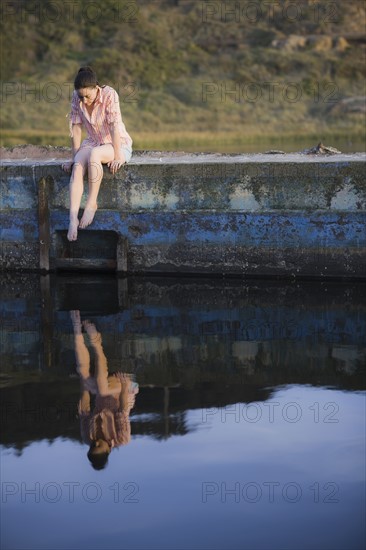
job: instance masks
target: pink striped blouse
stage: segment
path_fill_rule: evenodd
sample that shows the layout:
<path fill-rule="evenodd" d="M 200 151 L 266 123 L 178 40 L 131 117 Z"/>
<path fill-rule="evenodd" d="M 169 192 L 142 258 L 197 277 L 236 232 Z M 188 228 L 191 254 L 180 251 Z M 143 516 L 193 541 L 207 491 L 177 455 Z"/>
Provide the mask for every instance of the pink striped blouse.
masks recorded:
<path fill-rule="evenodd" d="M 85 443 L 89 444 L 99 438 L 98 431 L 98 421 L 104 439 L 113 447 L 129 444 L 131 437 L 131 427 L 129 415 L 131 410 L 135 404 L 135 395 L 139 392 L 137 384 L 130 386 L 129 391 L 126 410 L 121 410 L 119 399 L 119 395 L 108 395 L 104 396 L 96 395 L 95 406 L 93 412 L 82 412 L 79 408 L 79 413 L 82 439 Z"/>
<path fill-rule="evenodd" d="M 88 136 L 82 143 L 80 148 L 91 146 L 93 147 L 105 144 L 112 143 L 112 138 L 109 126 L 113 124 L 117 125 L 120 134 L 122 147 L 132 148 L 132 140 L 130 136 L 127 132 L 121 114 L 118 94 L 112 87 L 108 86 L 101 87 L 97 86 L 98 90 L 94 108 L 91 117 L 88 113 L 86 107 L 79 98 L 76 90 L 74 90 L 71 103 L 70 124 L 70 135 L 72 138 L 72 124 L 82 124 L 87 132 Z"/>

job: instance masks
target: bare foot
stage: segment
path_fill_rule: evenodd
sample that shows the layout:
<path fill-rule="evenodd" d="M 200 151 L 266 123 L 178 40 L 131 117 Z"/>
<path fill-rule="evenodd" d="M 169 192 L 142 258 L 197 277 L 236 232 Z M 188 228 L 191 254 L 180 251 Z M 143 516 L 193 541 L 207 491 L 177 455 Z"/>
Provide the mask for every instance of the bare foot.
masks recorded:
<path fill-rule="evenodd" d="M 70 219 L 68 232 L 67 237 L 69 241 L 76 241 L 78 232 L 79 220 L 77 219 Z"/>
<path fill-rule="evenodd" d="M 94 218 L 94 216 L 97 210 L 97 204 L 96 204 L 92 206 L 90 205 L 86 205 L 83 215 L 80 221 L 79 227 L 81 228 L 85 228 L 91 224 Z"/>
<path fill-rule="evenodd" d="M 73 325 L 74 332 L 78 334 L 81 334 L 82 330 L 82 326 L 81 322 L 80 311 L 78 310 L 71 310 L 70 313 L 71 320 Z"/>
<path fill-rule="evenodd" d="M 99 332 L 97 330 L 95 324 L 88 320 L 86 320 L 82 322 L 82 324 L 90 339 L 91 343 L 98 342 L 96 341 L 101 341 L 101 336 Z"/>

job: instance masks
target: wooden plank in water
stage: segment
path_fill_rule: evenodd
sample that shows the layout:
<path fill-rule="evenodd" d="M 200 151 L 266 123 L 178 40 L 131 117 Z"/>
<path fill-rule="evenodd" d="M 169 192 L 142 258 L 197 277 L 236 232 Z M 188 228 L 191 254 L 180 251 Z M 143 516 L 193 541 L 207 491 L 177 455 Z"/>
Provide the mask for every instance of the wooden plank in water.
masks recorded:
<path fill-rule="evenodd" d="M 56 258 L 55 263 L 56 269 L 73 270 L 89 270 L 93 271 L 97 270 L 106 271 L 115 271 L 117 267 L 117 261 L 112 259 L 98 258 L 74 258 Z"/>

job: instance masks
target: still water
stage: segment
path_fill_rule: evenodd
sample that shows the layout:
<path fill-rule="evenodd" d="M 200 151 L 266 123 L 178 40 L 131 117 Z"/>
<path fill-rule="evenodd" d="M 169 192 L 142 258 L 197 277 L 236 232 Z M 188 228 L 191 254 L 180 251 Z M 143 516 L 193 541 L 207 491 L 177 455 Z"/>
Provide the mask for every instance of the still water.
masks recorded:
<path fill-rule="evenodd" d="M 274 549 L 360 549 L 365 547 L 365 365 L 366 351 L 365 284 L 357 283 L 283 282 L 163 278 L 118 278 L 106 276 L 61 276 L 11 275 L 0 278 L 1 321 L 1 548 L 6 549 Z M 107 439 L 107 453 L 98 456 L 92 441 Z"/>
<path fill-rule="evenodd" d="M 180 140 L 178 135 L 173 144 L 165 143 L 160 147 L 164 150 L 174 151 L 181 150 L 188 152 L 194 153 L 203 152 L 224 153 L 231 154 L 262 153 L 272 150 L 279 150 L 288 153 L 301 152 L 316 146 L 321 140 L 325 145 L 334 147 L 343 153 L 351 153 L 364 152 L 366 149 L 366 141 L 361 137 L 355 137 L 335 136 L 324 139 L 320 136 L 317 138 L 311 137 L 297 137 L 296 139 L 287 137 L 282 138 L 279 136 L 277 140 L 263 138 L 251 143 L 239 143 L 228 142 L 227 138 L 224 134 L 220 140 L 220 134 L 216 134 L 216 143 L 208 146 L 195 142 L 191 144 L 187 143 L 184 139 Z M 140 143 L 139 148 L 144 148 Z M 154 149 L 159 148 L 154 145 Z"/>

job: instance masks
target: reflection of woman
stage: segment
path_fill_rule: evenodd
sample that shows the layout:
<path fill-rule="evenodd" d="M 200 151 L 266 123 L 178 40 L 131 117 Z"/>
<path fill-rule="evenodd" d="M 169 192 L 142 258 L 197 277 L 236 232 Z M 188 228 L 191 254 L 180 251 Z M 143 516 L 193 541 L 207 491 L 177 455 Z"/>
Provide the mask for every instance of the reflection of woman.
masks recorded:
<path fill-rule="evenodd" d="M 95 469 L 101 469 L 105 467 L 112 448 L 128 444 L 131 437 L 131 429 L 129 415 L 135 403 L 135 396 L 138 392 L 138 386 L 132 379 L 132 375 L 121 373 L 108 375 L 107 361 L 102 346 L 102 339 L 94 324 L 88 321 L 81 322 L 79 311 L 71 311 L 71 318 L 73 323 L 75 351 L 77 366 L 77 371 L 80 376 L 81 392 L 78 408 L 81 426 L 81 433 L 83 441 L 90 445 L 88 457 Z M 83 327 L 87 333 L 95 356 L 95 374 L 91 377 L 90 370 L 90 356 L 89 351 L 85 344 L 82 332 Z M 92 410 L 91 406 L 91 394 L 95 395 L 95 403 Z"/>

